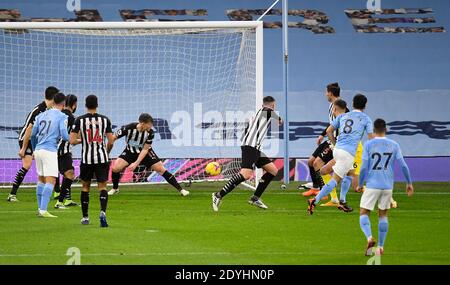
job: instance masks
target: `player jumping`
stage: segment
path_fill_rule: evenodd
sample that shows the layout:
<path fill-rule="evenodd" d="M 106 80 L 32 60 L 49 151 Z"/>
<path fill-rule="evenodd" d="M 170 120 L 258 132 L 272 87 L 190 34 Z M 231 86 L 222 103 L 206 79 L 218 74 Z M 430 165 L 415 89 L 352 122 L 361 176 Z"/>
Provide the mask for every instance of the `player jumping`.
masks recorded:
<path fill-rule="evenodd" d="M 89 192 L 92 179 L 95 175 L 100 193 L 100 205 L 101 209 L 99 218 L 101 227 L 108 227 L 106 216 L 106 212 L 108 200 L 108 194 L 106 190 L 109 170 L 109 152 L 112 147 L 113 135 L 110 120 L 105 116 L 97 113 L 98 101 L 96 95 L 88 95 L 85 100 L 85 105 L 87 109 L 87 113 L 77 118 L 72 128 L 70 135 L 70 143 L 74 145 L 80 143 L 78 136 L 81 136 L 82 151 L 82 155 L 80 167 L 80 178 L 82 182 L 81 200 L 82 214 L 81 224 L 85 225 L 89 225 L 88 207 L 89 209 Z M 105 143 L 105 136 L 109 142 L 107 147 Z"/>
<path fill-rule="evenodd" d="M 108 193 L 108 195 L 119 194 L 119 182 L 121 177 L 121 173 L 127 166 L 130 171 L 134 171 L 139 166 L 144 164 L 146 168 L 157 172 L 183 196 L 188 196 L 189 192 L 180 186 L 173 174 L 166 170 L 164 166 L 152 148 L 152 142 L 154 137 L 153 124 L 153 119 L 148 113 L 142 113 L 139 117 L 139 122 L 126 125 L 117 130 L 113 136 L 112 144 L 116 140 L 126 136 L 127 145 L 125 149 L 115 162 L 112 171 L 112 176 L 113 188 Z"/>
<path fill-rule="evenodd" d="M 61 138 L 67 141 L 69 137 L 67 130 L 67 116 L 60 111 L 64 108 L 65 100 L 65 96 L 61 93 L 57 93 L 54 97 L 54 108 L 47 110 L 36 117 L 36 122 L 33 127 L 31 135 L 31 142 L 32 146 L 35 151 L 34 153 L 36 164 L 37 173 L 39 177 L 36 191 L 38 207 L 38 215 L 45 218 L 52 218 L 56 217 L 48 212 L 47 209 L 58 174 L 58 157 L 57 152 L 58 146 L 58 142 Z"/>
<path fill-rule="evenodd" d="M 265 169 L 265 173 L 261 178 L 253 195 L 248 202 L 253 205 L 263 209 L 269 208 L 264 204 L 260 198 L 263 193 L 269 184 L 279 171 L 274 163 L 260 150 L 261 144 L 265 137 L 272 119 L 277 120 L 281 126 L 282 120 L 275 112 L 275 100 L 272 96 L 263 97 L 263 106 L 257 112 L 250 122 L 245 131 L 243 136 L 241 148 L 242 152 L 242 162 L 240 172 L 232 176 L 220 192 L 212 193 L 212 204 L 213 210 L 217 212 L 223 198 L 241 183 L 251 178 L 253 174 L 253 170 L 254 166 Z"/>
<path fill-rule="evenodd" d="M 376 242 L 372 236 L 369 216 L 378 200 L 379 219 L 378 228 L 378 247 L 375 253 L 377 255 L 382 255 L 384 251 L 384 245 L 388 229 L 388 222 L 387 213 L 391 206 L 392 191 L 394 183 L 394 160 L 397 160 L 401 165 L 402 170 L 407 182 L 406 189 L 408 196 L 412 196 L 414 191 L 410 174 L 409 169 L 404 159 L 399 145 L 394 141 L 385 137 L 386 133 L 386 122 L 382 119 L 377 119 L 374 123 L 375 138 L 364 145 L 363 154 L 363 161 L 359 181 L 359 190 L 361 190 L 365 180 L 366 182 L 366 188 L 361 198 L 360 207 L 360 226 L 368 241 L 366 251 L 367 256 L 371 255 Z"/>
<path fill-rule="evenodd" d="M 371 119 L 362 111 L 366 108 L 367 98 L 361 94 L 356 94 L 353 99 L 353 106 L 354 110 L 348 113 L 342 114 L 337 117 L 327 129 L 327 135 L 334 146 L 333 155 L 336 162 L 333 168 L 334 172 L 333 177 L 328 184 L 325 185 L 316 197 L 308 201 L 308 212 L 312 215 L 316 205 L 322 198 L 330 193 L 346 175 L 350 175 L 353 170 L 354 157 L 358 144 L 366 131 L 370 140 L 373 138 L 373 127 Z M 339 206 L 343 211 L 348 212 L 352 210 L 346 203 L 340 201 Z M 336 143 L 333 133 L 334 129 L 339 129 L 339 135 Z"/>
<path fill-rule="evenodd" d="M 19 135 L 19 148 L 20 146 L 19 155 L 22 160 L 22 167 L 17 173 L 13 184 L 12 189 L 6 201 L 13 202 L 17 202 L 18 200 L 16 196 L 17 192 L 27 173 L 31 167 L 33 158 L 33 150 L 31 145 L 29 142 L 31 134 L 32 129 L 34 125 L 36 117 L 40 114 L 46 111 L 47 109 L 52 107 L 54 95 L 60 91 L 55 87 L 51 86 L 46 88 L 45 93 L 45 100 L 38 105 L 34 107 L 32 111 L 28 115 L 26 119 L 25 123 Z"/>

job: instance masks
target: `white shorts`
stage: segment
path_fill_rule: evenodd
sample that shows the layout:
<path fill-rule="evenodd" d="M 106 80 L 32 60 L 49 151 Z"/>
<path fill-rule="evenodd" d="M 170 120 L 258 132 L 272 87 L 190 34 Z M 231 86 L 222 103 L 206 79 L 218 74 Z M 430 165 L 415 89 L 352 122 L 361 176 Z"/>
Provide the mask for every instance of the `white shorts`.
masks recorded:
<path fill-rule="evenodd" d="M 377 201 L 378 201 L 378 208 L 381 210 L 387 210 L 391 208 L 392 189 L 390 190 L 385 190 L 369 188 L 366 188 L 362 195 L 360 205 L 360 207 L 368 210 L 373 211 L 374 208 Z"/>
<path fill-rule="evenodd" d="M 42 149 L 34 151 L 34 158 L 35 158 L 37 174 L 40 176 L 49 177 L 58 177 L 58 161 L 57 152 L 52 152 Z"/>
<path fill-rule="evenodd" d="M 349 171 L 353 169 L 354 162 L 355 158 L 351 154 L 344 150 L 338 148 L 334 148 L 333 152 L 333 156 L 335 161 L 335 165 L 332 167 L 335 174 L 342 178 L 346 176 Z"/>

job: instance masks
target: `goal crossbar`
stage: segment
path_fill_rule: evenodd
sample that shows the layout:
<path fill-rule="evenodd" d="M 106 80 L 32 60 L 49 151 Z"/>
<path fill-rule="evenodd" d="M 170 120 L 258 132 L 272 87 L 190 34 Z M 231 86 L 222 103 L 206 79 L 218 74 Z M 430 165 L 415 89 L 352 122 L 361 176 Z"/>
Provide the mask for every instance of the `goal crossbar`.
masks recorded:
<path fill-rule="evenodd" d="M 262 21 L 205 21 L 191 22 L 187 21 L 185 22 L 0 22 L 0 29 L 168 29 L 215 28 L 219 29 L 226 28 L 253 28 L 258 29 L 263 27 Z"/>

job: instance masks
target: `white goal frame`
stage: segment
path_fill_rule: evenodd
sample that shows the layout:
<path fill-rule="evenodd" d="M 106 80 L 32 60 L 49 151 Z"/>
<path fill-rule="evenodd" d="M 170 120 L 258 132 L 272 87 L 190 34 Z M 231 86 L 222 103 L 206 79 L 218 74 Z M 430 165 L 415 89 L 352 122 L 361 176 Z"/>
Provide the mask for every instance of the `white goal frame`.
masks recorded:
<path fill-rule="evenodd" d="M 256 64 L 256 73 L 255 84 L 256 92 L 255 97 L 256 101 L 255 110 L 257 110 L 261 107 L 263 99 L 263 21 L 184 21 L 182 22 L 0 22 L 0 29 L 16 30 L 31 29 L 37 30 L 56 29 L 83 29 L 90 30 L 113 29 L 202 29 L 252 28 L 255 29 L 256 49 L 256 56 L 255 60 Z M 262 174 L 262 169 L 256 169 L 255 176 L 255 185 L 244 183 L 242 184 L 254 190 L 256 187 Z M 127 183 L 131 185 L 150 184 L 145 182 L 140 183 Z M 206 180 L 195 180 L 194 182 L 200 182 Z M 178 181 L 181 182 L 192 182 L 190 181 Z M 0 186 L 2 188 L 11 186 Z M 21 186 L 26 188 L 26 185 Z"/>

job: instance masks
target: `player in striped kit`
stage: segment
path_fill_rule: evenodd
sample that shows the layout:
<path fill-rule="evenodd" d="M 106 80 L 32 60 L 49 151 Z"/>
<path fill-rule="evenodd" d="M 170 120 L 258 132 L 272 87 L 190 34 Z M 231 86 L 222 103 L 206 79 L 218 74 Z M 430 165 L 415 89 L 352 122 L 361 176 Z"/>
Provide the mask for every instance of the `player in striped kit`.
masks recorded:
<path fill-rule="evenodd" d="M 123 137 L 126 137 L 126 147 L 117 160 L 116 160 L 112 169 L 112 176 L 113 188 L 108 193 L 108 195 L 119 194 L 119 182 L 121 177 L 121 173 L 127 166 L 129 170 L 133 171 L 140 165 L 145 165 L 146 168 L 157 172 L 183 196 L 188 196 L 189 192 L 181 187 L 172 173 L 166 170 L 161 161 L 152 148 L 152 142 L 154 137 L 153 124 L 153 118 L 147 113 L 142 113 L 139 117 L 139 122 L 136 122 L 123 126 L 114 133 L 112 142 Z"/>
<path fill-rule="evenodd" d="M 33 150 L 30 141 L 31 133 L 37 116 L 53 106 L 53 98 L 59 91 L 56 87 L 50 86 L 45 89 L 45 100 L 33 108 L 33 110 L 29 113 L 27 117 L 24 125 L 19 135 L 19 145 L 20 149 L 19 154 L 22 160 L 22 167 L 17 173 L 13 184 L 12 189 L 6 201 L 13 202 L 18 202 L 16 195 L 19 188 L 32 164 L 33 156 Z"/>
<path fill-rule="evenodd" d="M 253 168 L 257 167 L 265 170 L 265 174 L 261 177 L 256 190 L 248 202 L 253 205 L 263 209 L 269 208 L 264 204 L 260 198 L 263 193 L 269 184 L 279 171 L 274 163 L 260 150 L 262 142 L 265 137 L 270 124 L 271 120 L 275 120 L 281 125 L 283 120 L 276 114 L 275 109 L 276 102 L 272 96 L 267 96 L 263 98 L 263 104 L 262 108 L 258 110 L 254 117 L 250 121 L 244 133 L 241 146 L 242 156 L 242 162 L 240 172 L 232 176 L 230 180 L 226 184 L 221 191 L 212 194 L 212 204 L 213 210 L 217 212 L 223 198 L 242 182 L 251 178 L 253 174 Z"/>
<path fill-rule="evenodd" d="M 87 109 L 87 113 L 77 118 L 72 128 L 70 136 L 70 143 L 73 145 L 80 143 L 79 136 L 81 137 L 82 151 L 80 169 L 80 178 L 82 182 L 81 200 L 83 217 L 81 221 L 82 225 L 89 225 L 89 219 L 88 213 L 89 203 L 89 192 L 92 179 L 95 175 L 100 193 L 100 204 L 101 208 L 100 215 L 100 223 L 101 227 L 109 227 L 106 218 L 106 213 L 108 198 L 108 194 L 106 190 L 109 170 L 109 153 L 112 147 L 113 135 L 110 119 L 105 116 L 97 113 L 98 101 L 96 95 L 90 95 L 86 97 L 85 103 Z M 105 137 L 108 141 L 108 145 L 105 144 Z"/>
<path fill-rule="evenodd" d="M 317 140 L 317 144 L 318 146 L 309 159 L 308 164 L 310 174 L 313 184 L 313 188 L 303 193 L 303 196 L 307 197 L 317 195 L 322 187 L 332 178 L 329 174 L 321 176 L 320 169 L 333 159 L 332 149 L 330 147 L 330 141 L 328 140 L 323 141 L 326 136 L 326 127 Z M 334 102 L 340 99 L 340 87 L 337 82 L 327 85 L 326 92 L 326 98 L 330 104 L 328 110 L 328 115 L 330 124 L 336 117 L 334 110 Z M 339 201 L 337 198 L 336 189 L 331 192 L 331 200 L 327 203 L 322 205 L 329 206 L 333 206 L 337 205 Z M 337 129 L 334 134 L 335 136 L 339 135 Z M 346 113 L 350 110 L 346 109 Z"/>
<path fill-rule="evenodd" d="M 71 194 L 71 186 L 73 182 L 75 176 L 74 171 L 72 155 L 72 145 L 66 140 L 62 139 L 59 144 L 58 149 L 58 165 L 59 173 L 63 176 L 63 180 L 61 185 L 59 188 L 59 178 L 57 180 L 55 187 L 55 194 L 59 194 L 58 197 L 58 202 L 53 206 L 57 209 L 64 209 L 68 206 L 75 206 L 78 204 L 72 201 Z M 74 123 L 75 123 L 75 118 L 74 114 L 77 108 L 77 98 L 74 94 L 70 94 L 66 96 L 65 105 L 65 109 L 61 111 L 68 117 L 68 126 L 67 124 L 68 133 L 70 133 Z M 57 187 L 59 189 L 59 193 L 57 193 Z"/>

